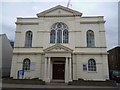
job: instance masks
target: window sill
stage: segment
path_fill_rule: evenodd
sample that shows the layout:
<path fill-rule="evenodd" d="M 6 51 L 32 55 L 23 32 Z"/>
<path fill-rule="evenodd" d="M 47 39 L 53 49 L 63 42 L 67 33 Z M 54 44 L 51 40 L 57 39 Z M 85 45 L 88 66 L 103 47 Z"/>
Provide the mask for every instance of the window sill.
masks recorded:
<path fill-rule="evenodd" d="M 97 71 L 88 71 L 88 73 L 97 73 Z"/>
<path fill-rule="evenodd" d="M 87 70 L 82 70 L 85 72 L 87 72 Z"/>
<path fill-rule="evenodd" d="M 24 72 L 30 72 L 30 70 L 24 70 Z"/>
<path fill-rule="evenodd" d="M 70 44 L 68 43 L 48 43 L 51 44 Z"/>

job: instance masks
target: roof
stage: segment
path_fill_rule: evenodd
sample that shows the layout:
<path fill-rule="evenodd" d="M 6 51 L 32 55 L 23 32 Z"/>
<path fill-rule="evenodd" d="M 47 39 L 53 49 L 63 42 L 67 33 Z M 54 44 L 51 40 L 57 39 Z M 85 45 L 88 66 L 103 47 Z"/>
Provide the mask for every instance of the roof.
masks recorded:
<path fill-rule="evenodd" d="M 119 48 L 120 50 L 120 46 L 117 46 L 107 51 L 110 52 L 111 51 Z"/>
<path fill-rule="evenodd" d="M 5 34 L 0 34 L 0 36 L 7 35 Z"/>
<path fill-rule="evenodd" d="M 58 9 L 61 9 L 67 11 L 71 13 L 75 16 L 82 16 L 82 13 L 75 10 L 73 10 L 69 8 L 59 5 L 58 5 L 54 7 L 44 11 L 37 14 L 38 17 L 41 17 L 48 13 Z"/>

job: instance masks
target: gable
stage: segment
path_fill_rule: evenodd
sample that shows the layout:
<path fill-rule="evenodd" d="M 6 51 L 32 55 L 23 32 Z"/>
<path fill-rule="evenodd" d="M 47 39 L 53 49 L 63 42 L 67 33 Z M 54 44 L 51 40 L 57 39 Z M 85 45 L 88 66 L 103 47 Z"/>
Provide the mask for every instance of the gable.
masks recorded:
<path fill-rule="evenodd" d="M 44 48 L 44 52 L 72 52 L 73 50 L 60 44 L 56 44 L 52 46 L 45 49 Z"/>
<path fill-rule="evenodd" d="M 55 7 L 54 7 L 42 12 L 37 14 L 38 17 L 53 16 L 82 16 L 82 13 L 79 12 L 68 8 L 66 7 L 64 7 L 60 5 L 59 5 Z"/>
<path fill-rule="evenodd" d="M 45 14 L 45 16 L 49 16 L 60 15 L 73 15 L 73 13 L 67 11 L 62 9 L 57 9 L 53 11 Z"/>

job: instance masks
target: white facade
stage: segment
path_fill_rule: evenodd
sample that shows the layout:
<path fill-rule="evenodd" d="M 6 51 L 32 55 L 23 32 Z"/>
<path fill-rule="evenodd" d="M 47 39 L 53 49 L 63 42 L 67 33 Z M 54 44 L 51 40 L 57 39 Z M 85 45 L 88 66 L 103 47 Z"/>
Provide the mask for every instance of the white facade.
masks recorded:
<path fill-rule="evenodd" d="M 26 58 L 30 60 L 30 69 L 28 70 L 24 70 L 24 74 L 23 77 L 19 77 L 21 80 L 21 78 L 26 79 L 38 78 L 43 80 L 47 82 L 49 82 L 53 80 L 64 80 L 66 83 L 73 80 L 78 80 L 79 78 L 87 80 L 104 80 L 109 79 L 108 70 L 107 52 L 106 49 L 105 31 L 104 24 L 105 22 L 102 16 L 83 17 L 81 13 L 59 5 L 43 12 L 37 14 L 37 18 L 17 18 L 16 27 L 16 35 L 13 54 L 11 73 L 11 77 L 16 78 L 18 78 L 18 70 L 23 70 L 23 62 Z M 61 42 L 50 43 L 51 31 L 51 27 L 57 23 L 64 23 L 68 28 L 68 43 L 63 43 L 64 36 L 62 31 L 61 37 L 63 37 Z M 94 40 L 89 42 L 93 42 L 94 45 L 92 47 L 88 47 L 87 44 L 87 31 L 88 31 L 91 30 L 94 34 Z M 32 32 L 32 39 L 30 40 L 31 46 L 27 47 L 25 46 L 26 40 L 26 34 L 28 31 Z M 90 59 L 94 60 L 95 65 L 92 66 L 96 69 L 91 70 L 88 64 L 88 63 Z M 59 36 L 56 32 L 55 40 L 58 40 Z"/>

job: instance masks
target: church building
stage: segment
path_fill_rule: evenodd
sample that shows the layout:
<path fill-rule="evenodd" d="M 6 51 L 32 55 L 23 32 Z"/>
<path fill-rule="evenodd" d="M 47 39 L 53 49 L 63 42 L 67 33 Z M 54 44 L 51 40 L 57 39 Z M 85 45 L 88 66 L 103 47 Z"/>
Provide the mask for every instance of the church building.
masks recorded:
<path fill-rule="evenodd" d="M 105 21 L 103 16 L 82 16 L 82 13 L 60 5 L 59 5 L 42 12 L 41 12 L 37 14 L 37 17 L 25 18 L 20 18 L 22 17 L 17 18 L 16 24 L 15 41 L 13 53 L 12 63 L 11 70 L 11 76 L 15 79 L 29 79 L 38 78 L 46 82 L 50 82 L 55 80 L 62 81 L 66 83 L 70 82 L 71 81 L 81 79 L 88 80 L 103 81 L 107 79 L 109 79 L 108 68 L 108 63 L 106 46 L 105 31 L 104 25 Z"/>

